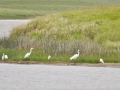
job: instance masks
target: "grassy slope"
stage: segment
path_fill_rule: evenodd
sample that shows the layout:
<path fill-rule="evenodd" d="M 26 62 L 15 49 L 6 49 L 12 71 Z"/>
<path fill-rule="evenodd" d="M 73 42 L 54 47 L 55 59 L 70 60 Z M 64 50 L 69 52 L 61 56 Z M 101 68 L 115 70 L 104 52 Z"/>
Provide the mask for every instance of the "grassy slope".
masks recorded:
<path fill-rule="evenodd" d="M 31 57 L 31 58 L 27 60 L 31 60 L 47 62 L 47 55 L 51 54 L 53 58 L 52 59 L 53 62 L 71 62 L 73 61 L 69 61 L 69 57 L 76 53 L 77 49 L 80 49 L 80 58 L 75 61 L 78 62 L 87 62 L 94 63 L 98 62 L 100 57 L 104 58 L 105 62 L 120 62 L 119 58 L 120 51 L 119 46 L 120 42 L 119 34 L 120 36 L 120 7 L 119 5 L 115 5 L 113 6 L 102 7 L 91 9 L 81 10 L 77 10 L 48 15 L 41 17 L 35 19 L 26 25 L 15 28 L 11 33 L 11 37 L 15 37 L 15 42 L 10 39 L 7 40 L 9 41 L 4 41 L 2 42 L 7 43 L 2 46 L 9 48 L 25 48 L 30 48 L 31 46 L 35 48 Z M 23 57 L 19 58 L 25 52 L 24 50 L 21 54 L 21 50 L 17 50 L 18 56 L 17 55 L 17 60 L 24 60 Z M 17 39 L 20 35 L 20 39 L 17 40 Z M 33 38 L 31 40 L 27 39 L 29 38 Z M 27 38 L 22 38 L 24 37 L 29 37 Z M 13 58 L 15 57 L 10 57 Z"/>
<path fill-rule="evenodd" d="M 34 20 L 27 25 L 18 27 L 13 30 L 11 36 L 19 36 L 23 35 L 29 37 L 33 37 L 37 39 L 39 39 L 55 37 L 56 40 L 79 40 L 90 41 L 102 44 L 109 46 L 115 46 L 119 44 L 120 42 L 120 36 L 119 38 L 120 32 L 120 7 L 119 5 L 117 6 L 113 6 L 96 8 L 92 9 L 81 10 L 66 12 L 56 14 L 48 15 L 38 18 L 35 20 Z"/>
<path fill-rule="evenodd" d="M 108 5 L 113 4 L 120 3 L 120 1 L 118 0 L 108 0 L 110 1 L 102 0 L 33 0 L 35 1 L 31 0 L 0 0 L 0 19 L 27 19 L 37 17 L 35 16 L 40 16 L 52 13 L 61 12 L 61 11 L 76 10 L 81 9 L 94 7 L 104 5 Z"/>
<path fill-rule="evenodd" d="M 3 52 L 8 55 L 10 60 L 16 60 L 14 61 L 23 60 L 33 60 L 37 61 L 48 62 L 47 59 L 47 55 L 51 53 L 52 57 L 51 61 L 54 62 L 71 62 L 73 61 L 69 61 L 69 57 L 76 53 L 76 52 L 79 47 L 80 51 L 80 58 L 77 59 L 76 62 L 87 62 L 94 63 L 98 62 L 100 57 L 104 57 L 105 62 L 120 62 L 119 57 L 120 52 L 119 47 L 119 37 L 120 29 L 119 31 L 120 17 L 120 6 L 118 5 L 114 6 L 82 10 L 75 10 L 78 9 L 89 8 L 93 6 L 97 6 L 103 4 L 105 5 L 118 2 L 119 4 L 119 0 L 113 0 L 115 1 L 110 0 L 109 3 L 105 1 L 101 4 L 101 0 L 88 0 L 84 1 L 76 0 L 76 3 L 71 0 L 70 1 L 68 5 L 68 0 L 59 2 L 59 4 L 54 0 L 51 1 L 50 5 L 48 5 L 48 1 L 46 0 L 46 2 L 42 0 L 44 3 L 38 2 L 41 0 L 35 0 L 35 2 L 24 0 L 26 3 L 19 2 L 19 0 L 13 1 L 15 0 L 13 0 L 9 2 L 8 1 L 4 2 L 4 0 L 1 0 L 0 11 L 0 18 L 2 19 L 23 18 L 28 18 L 53 13 L 63 11 L 61 12 L 63 13 L 58 13 L 44 16 L 36 19 L 31 22 L 27 25 L 16 28 L 12 31 L 12 35 L 10 36 L 17 37 L 15 40 L 10 38 L 4 40 L 0 40 L 0 47 L 1 49 L 0 54 L 1 56 Z M 28 52 L 30 47 L 34 47 L 35 48 L 32 54 L 29 59 L 23 59 L 24 55 Z M 29 40 L 25 38 L 21 38 L 17 40 L 18 37 L 19 36 L 26 36 L 32 38 L 30 37 L 35 38 L 39 41 L 33 40 L 35 39 Z M 64 10 L 74 10 L 67 12 L 63 12 Z M 47 41 L 48 38 L 52 38 L 51 39 Z M 23 49 L 27 49 L 28 50 L 23 50 Z M 28 3 L 27 5 L 25 4 Z M 34 4 L 37 3 L 39 4 Z"/>

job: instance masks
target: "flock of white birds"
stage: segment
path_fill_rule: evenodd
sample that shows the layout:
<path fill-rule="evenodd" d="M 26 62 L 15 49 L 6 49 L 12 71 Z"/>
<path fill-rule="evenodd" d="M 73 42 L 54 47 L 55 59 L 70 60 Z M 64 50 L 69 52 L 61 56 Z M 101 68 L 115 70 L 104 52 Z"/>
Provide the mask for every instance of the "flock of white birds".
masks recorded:
<path fill-rule="evenodd" d="M 6 54 L 5 56 L 3 52 L 2 60 L 8 59 L 8 56 Z"/>
<path fill-rule="evenodd" d="M 78 53 L 74 55 L 71 57 L 70 56 L 70 60 L 73 60 L 76 61 L 74 60 L 78 58 L 80 53 L 79 54 L 79 50 L 78 48 Z M 26 54 L 25 54 L 24 58 L 27 58 L 31 55 L 32 51 L 34 48 L 31 48 L 30 51 L 31 52 L 29 52 Z M 8 59 L 8 56 L 6 54 L 5 56 L 3 52 L 2 60 Z M 104 64 L 104 62 L 102 58 L 100 58 L 99 62 L 103 64 Z M 51 57 L 51 56 L 49 54 L 48 59 L 49 61 Z"/>

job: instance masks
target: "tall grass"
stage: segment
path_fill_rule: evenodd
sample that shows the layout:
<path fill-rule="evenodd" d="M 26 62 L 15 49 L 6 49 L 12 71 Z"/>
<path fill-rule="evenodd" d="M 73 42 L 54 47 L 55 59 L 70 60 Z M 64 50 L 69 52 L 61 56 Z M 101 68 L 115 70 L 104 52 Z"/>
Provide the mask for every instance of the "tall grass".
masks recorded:
<path fill-rule="evenodd" d="M 72 41 L 75 40 L 79 40 L 91 42 L 95 42 L 101 44 L 105 45 L 103 46 L 108 46 L 112 47 L 116 44 L 110 44 L 113 43 L 119 43 L 120 39 L 119 35 L 120 33 L 120 29 L 119 31 L 120 25 L 119 26 L 120 20 L 120 7 L 119 5 L 115 5 L 113 6 L 105 7 L 101 7 L 92 9 L 80 10 L 65 12 L 56 14 L 48 15 L 41 17 L 37 18 L 26 25 L 15 28 L 11 33 L 11 37 L 26 36 L 32 38 L 38 39 L 53 38 L 53 36 L 55 40 L 61 41 L 68 40 Z"/>
<path fill-rule="evenodd" d="M 52 55 L 51 62 L 72 62 L 74 61 L 70 61 L 69 58 L 76 53 L 77 53 L 77 50 L 80 49 L 80 57 L 75 61 L 78 63 L 86 63 L 84 62 L 91 63 L 98 63 L 100 57 L 105 58 L 106 62 L 119 62 L 119 52 L 117 48 L 116 51 L 113 51 L 107 48 L 103 48 L 102 45 L 97 44 L 95 43 L 85 42 L 77 40 L 71 42 L 67 41 L 59 41 L 59 42 L 51 38 L 51 39 L 38 40 L 26 38 L 24 37 L 25 38 L 13 39 L 5 38 L 1 40 L 0 41 L 1 42 L 3 42 L 0 45 L 1 50 L 0 51 L 0 55 L 2 55 L 4 53 L 8 55 L 10 61 L 35 61 L 44 62 L 48 62 L 47 57 L 50 53 L 51 57 Z M 24 59 L 24 55 L 29 51 L 32 46 L 34 49 L 30 57 L 26 59 Z"/>
<path fill-rule="evenodd" d="M 15 53 L 12 54 L 10 59 L 13 60 L 28 60 L 43 61 L 47 62 L 47 57 L 49 54 L 53 57 L 52 60 L 54 62 L 74 62 L 69 60 L 70 57 L 77 52 L 78 48 L 80 51 L 80 57 L 75 61 L 78 62 L 87 62 L 94 63 L 98 62 L 100 57 L 105 59 L 106 62 L 120 62 L 120 55 L 119 57 L 120 51 L 120 47 L 119 43 L 120 39 L 119 37 L 120 33 L 119 27 L 120 29 L 120 7 L 119 5 L 115 5 L 113 6 L 101 7 L 92 9 L 80 10 L 66 12 L 48 15 L 41 17 L 35 19 L 26 25 L 20 26 L 11 31 L 11 36 L 8 38 L 4 38 L 0 40 L 0 47 L 5 49 L 2 50 L 4 51 L 0 51 L 2 56 L 2 53 L 8 49 L 8 52 L 14 50 L 13 52 L 17 52 L 18 57 L 15 55 L 17 59 L 13 58 Z M 28 59 L 24 59 L 23 56 L 28 52 L 31 47 L 35 48 L 33 51 L 32 55 Z"/>

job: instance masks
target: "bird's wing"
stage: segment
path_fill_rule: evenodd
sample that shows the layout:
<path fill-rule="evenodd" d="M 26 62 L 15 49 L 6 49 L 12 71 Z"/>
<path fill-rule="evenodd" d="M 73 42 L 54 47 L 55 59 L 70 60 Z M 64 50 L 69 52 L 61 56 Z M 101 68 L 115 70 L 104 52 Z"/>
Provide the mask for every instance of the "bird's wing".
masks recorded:
<path fill-rule="evenodd" d="M 4 56 L 2 56 L 2 60 L 4 60 Z"/>
<path fill-rule="evenodd" d="M 49 55 L 48 58 L 48 60 L 52 57 Z"/>
<path fill-rule="evenodd" d="M 48 60 L 50 58 L 48 55 Z"/>
<path fill-rule="evenodd" d="M 70 60 L 75 59 L 78 57 L 78 54 L 73 55 L 70 59 Z"/>
<path fill-rule="evenodd" d="M 103 59 L 100 59 L 100 62 L 103 63 L 104 63 Z"/>
<path fill-rule="evenodd" d="M 5 59 L 8 59 L 8 57 L 9 56 L 5 55 Z"/>
<path fill-rule="evenodd" d="M 26 58 L 30 56 L 30 53 L 28 53 L 23 57 Z"/>
<path fill-rule="evenodd" d="M 103 63 L 104 63 L 103 59 L 102 62 Z"/>

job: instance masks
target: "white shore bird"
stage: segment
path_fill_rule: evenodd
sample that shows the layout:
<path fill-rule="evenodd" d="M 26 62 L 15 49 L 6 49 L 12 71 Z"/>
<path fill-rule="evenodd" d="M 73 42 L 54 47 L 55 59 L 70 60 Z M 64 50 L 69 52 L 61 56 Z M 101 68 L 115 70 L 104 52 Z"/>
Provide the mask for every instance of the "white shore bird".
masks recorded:
<path fill-rule="evenodd" d="M 31 48 L 29 53 L 27 53 L 24 57 L 24 58 L 28 58 L 32 52 L 32 49 L 35 49 L 33 48 Z"/>
<path fill-rule="evenodd" d="M 78 48 L 78 53 L 74 55 L 71 57 L 70 56 L 70 60 L 74 60 L 74 64 L 75 62 L 75 58 L 76 60 L 79 56 L 79 50 Z"/>
<path fill-rule="evenodd" d="M 51 57 L 51 56 L 49 54 L 48 59 L 49 61 Z"/>
<path fill-rule="evenodd" d="M 104 63 L 103 59 L 100 58 L 99 62 L 103 64 L 104 64 Z"/>
<path fill-rule="evenodd" d="M 5 56 L 3 52 L 2 60 L 8 59 L 8 56 L 6 54 Z"/>

